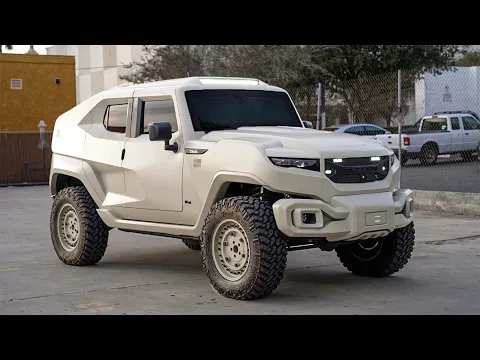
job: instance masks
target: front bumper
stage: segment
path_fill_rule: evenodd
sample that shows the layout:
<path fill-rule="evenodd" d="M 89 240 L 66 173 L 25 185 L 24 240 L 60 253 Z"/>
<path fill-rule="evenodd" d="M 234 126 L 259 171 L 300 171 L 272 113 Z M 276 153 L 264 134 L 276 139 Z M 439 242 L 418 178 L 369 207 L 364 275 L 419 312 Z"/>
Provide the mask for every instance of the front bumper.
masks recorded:
<path fill-rule="evenodd" d="M 413 191 L 408 189 L 400 189 L 393 193 L 387 192 L 332 197 L 331 202 L 327 203 L 320 200 L 298 199 L 281 199 L 274 203 L 273 210 L 277 226 L 282 233 L 289 237 L 325 238 L 330 242 L 359 240 L 385 236 L 396 229 L 404 227 L 413 221 Z"/>

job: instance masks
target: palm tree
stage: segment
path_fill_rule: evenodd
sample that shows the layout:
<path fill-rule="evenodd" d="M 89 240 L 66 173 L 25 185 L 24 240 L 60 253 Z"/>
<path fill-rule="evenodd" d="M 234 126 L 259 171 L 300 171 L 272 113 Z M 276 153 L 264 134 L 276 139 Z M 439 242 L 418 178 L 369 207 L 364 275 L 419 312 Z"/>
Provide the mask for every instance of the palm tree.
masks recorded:
<path fill-rule="evenodd" d="M 2 50 L 3 46 L 5 46 L 7 50 L 11 50 L 13 49 L 13 45 L 4 45 L 0 45 L 0 53 L 2 53 Z"/>

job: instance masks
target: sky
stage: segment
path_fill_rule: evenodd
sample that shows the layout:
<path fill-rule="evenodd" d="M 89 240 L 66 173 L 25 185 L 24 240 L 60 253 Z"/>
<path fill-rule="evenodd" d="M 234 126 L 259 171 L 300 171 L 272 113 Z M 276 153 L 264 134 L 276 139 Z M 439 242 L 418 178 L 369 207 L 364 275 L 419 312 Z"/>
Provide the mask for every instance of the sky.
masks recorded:
<path fill-rule="evenodd" d="M 3 49 L 2 49 L 4 53 L 15 53 L 24 54 L 30 49 L 30 45 L 13 45 L 13 49 L 11 50 L 7 50 L 4 46 Z M 40 54 L 46 55 L 46 48 L 54 45 L 34 45 L 34 49 Z"/>

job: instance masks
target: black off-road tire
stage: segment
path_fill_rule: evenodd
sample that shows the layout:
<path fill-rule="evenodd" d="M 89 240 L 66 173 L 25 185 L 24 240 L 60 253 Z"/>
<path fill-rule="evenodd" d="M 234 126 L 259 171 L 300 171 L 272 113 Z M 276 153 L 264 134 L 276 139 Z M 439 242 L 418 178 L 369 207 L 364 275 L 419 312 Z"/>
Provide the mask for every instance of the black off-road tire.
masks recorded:
<path fill-rule="evenodd" d="M 357 255 L 362 251 L 358 244 L 344 245 L 336 248 L 337 255 L 344 267 L 354 274 L 369 277 L 384 277 L 389 276 L 401 270 L 408 262 L 411 257 L 415 240 L 415 233 L 414 224 L 413 222 L 403 228 L 397 229 L 385 237 L 379 240 L 380 249 L 377 249 L 377 255 L 369 260 L 360 259 Z"/>
<path fill-rule="evenodd" d="M 52 205 L 50 221 L 50 226 L 51 238 L 55 252 L 60 260 L 67 265 L 78 266 L 92 265 L 98 263 L 103 257 L 107 247 L 110 229 L 102 220 L 96 211 L 97 207 L 94 201 L 86 189 L 82 186 L 63 188 L 56 196 Z M 66 203 L 72 206 L 78 218 L 78 239 L 77 244 L 72 251 L 67 251 L 62 245 L 57 228 L 57 222 L 60 210 Z"/>
<path fill-rule="evenodd" d="M 257 198 L 243 196 L 223 199 L 215 204 L 207 215 L 201 237 L 201 250 L 204 270 L 212 286 L 216 292 L 225 297 L 240 300 L 251 300 L 261 298 L 272 293 L 279 285 L 283 278 L 287 261 L 287 238 L 277 229 L 272 209 L 270 204 Z M 245 232 L 246 238 L 250 247 L 249 264 L 242 278 L 235 281 L 228 280 L 220 274 L 215 264 L 212 246 L 213 236 L 216 227 L 227 218 L 238 222 Z"/>
<path fill-rule="evenodd" d="M 201 250 L 201 248 L 200 241 L 198 241 L 187 239 L 182 239 L 182 241 L 189 249 L 197 251 Z"/>

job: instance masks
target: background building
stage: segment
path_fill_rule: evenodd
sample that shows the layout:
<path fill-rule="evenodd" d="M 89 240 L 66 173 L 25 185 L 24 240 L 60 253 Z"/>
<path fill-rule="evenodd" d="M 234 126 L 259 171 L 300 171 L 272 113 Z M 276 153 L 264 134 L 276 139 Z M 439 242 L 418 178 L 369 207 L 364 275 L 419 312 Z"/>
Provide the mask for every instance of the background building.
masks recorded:
<path fill-rule="evenodd" d="M 459 111 L 466 110 L 473 111 L 480 114 L 480 67 L 459 67 L 452 71 L 445 71 L 441 75 L 437 75 L 426 73 L 423 79 L 417 81 L 415 86 L 416 116 L 417 120 L 424 116 L 433 114 L 434 112 L 447 111 Z"/>
<path fill-rule="evenodd" d="M 99 92 L 120 85 L 126 81 L 120 80 L 119 76 L 129 72 L 122 66 L 135 61 L 140 61 L 143 54 L 142 45 L 56 45 L 46 48 L 47 55 L 69 55 L 75 57 L 76 65 L 76 80 L 77 104 L 85 100 Z"/>
<path fill-rule="evenodd" d="M 75 58 L 70 56 L 51 56 L 28 54 L 0 54 L 0 132 L 9 131 L 38 131 L 39 120 L 43 119 L 47 125 L 47 131 L 53 129 L 54 122 L 59 115 L 75 106 L 76 101 L 75 78 Z"/>

